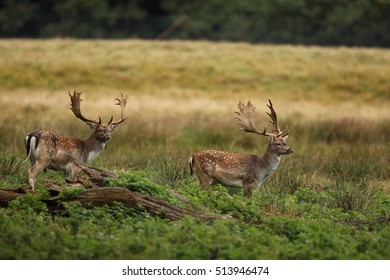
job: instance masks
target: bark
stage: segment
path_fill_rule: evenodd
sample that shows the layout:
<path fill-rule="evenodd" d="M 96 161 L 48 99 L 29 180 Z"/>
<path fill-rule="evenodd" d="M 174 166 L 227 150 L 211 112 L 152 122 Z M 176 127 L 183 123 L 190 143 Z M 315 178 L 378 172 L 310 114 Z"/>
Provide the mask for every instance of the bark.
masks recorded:
<path fill-rule="evenodd" d="M 15 199 L 24 194 L 26 194 L 26 191 L 22 188 L 18 188 L 20 189 L 10 190 L 12 189 L 7 190 L 7 189 L 0 190 L 0 207 L 7 207 L 9 202 Z"/>

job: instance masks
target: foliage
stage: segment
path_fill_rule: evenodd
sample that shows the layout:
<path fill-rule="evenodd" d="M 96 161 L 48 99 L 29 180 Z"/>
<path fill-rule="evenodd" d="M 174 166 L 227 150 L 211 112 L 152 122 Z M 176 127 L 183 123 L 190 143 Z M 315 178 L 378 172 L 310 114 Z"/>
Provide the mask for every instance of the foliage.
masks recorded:
<path fill-rule="evenodd" d="M 0 15 L 1 37 L 44 37 L 111 38 L 156 38 L 167 28 L 176 24 L 176 28 L 164 36 L 169 38 L 222 40 L 273 43 L 330 45 L 389 46 L 390 40 L 387 30 L 389 26 L 388 14 L 390 6 L 386 1 L 370 0 L 340 1 L 332 2 L 320 0 L 315 1 L 309 0 L 279 0 L 275 1 L 257 0 L 244 0 L 227 3 L 222 0 L 184 2 L 177 0 L 140 1 L 142 0 L 126 1 L 88 0 L 82 1 L 68 0 L 59 2 L 25 0 L 16 2 L 8 0 L 3 0 L 0 6 Z"/>
<path fill-rule="evenodd" d="M 293 193 L 281 197 L 275 193 L 285 204 L 284 213 L 265 213 L 264 202 L 270 198 L 259 194 L 252 200 L 238 195 L 230 196 L 225 188 L 220 187 L 202 192 L 196 184 L 184 184 L 177 189 L 189 198 L 193 206 L 206 208 L 211 211 L 233 214 L 235 220 L 219 220 L 207 223 L 201 223 L 190 217 L 177 221 L 167 221 L 158 217 L 152 217 L 138 209 L 127 209 L 120 204 L 91 208 L 84 208 L 78 203 L 65 203 L 67 216 L 53 216 L 45 212 L 43 208 L 34 206 L 33 197 L 25 196 L 23 201 L 13 202 L 9 209 L 0 209 L 1 226 L 2 233 L 0 240 L 1 251 L 0 258 L 5 259 L 389 259 L 389 225 L 376 222 L 371 218 L 380 213 L 374 208 L 365 208 L 345 211 L 337 208 L 337 194 L 343 190 L 317 191 L 311 188 L 301 187 Z M 127 172 L 115 183 L 127 184 L 125 178 L 130 179 L 132 187 L 153 184 L 145 175 L 138 172 Z M 374 202 L 375 208 L 381 208 L 383 213 L 389 213 L 390 205 L 388 197 L 377 197 Z M 343 223 L 346 219 L 359 216 L 363 226 L 357 227 Z"/>
<path fill-rule="evenodd" d="M 47 210 L 46 205 L 41 201 L 44 196 L 45 195 L 38 195 L 26 194 L 14 200 L 9 203 L 9 207 L 14 211 L 19 211 L 24 210 L 31 213 L 29 214 L 31 215 L 35 215 L 35 213 L 39 213 L 44 212 Z"/>
<path fill-rule="evenodd" d="M 163 199 L 173 204 L 179 204 L 172 194 L 170 186 L 164 185 L 160 185 L 154 182 L 146 176 L 145 177 L 145 172 L 138 171 L 140 172 L 121 172 L 118 179 L 111 180 L 110 185 L 113 186 L 118 186 L 125 187 L 133 191 L 143 193 Z"/>
<path fill-rule="evenodd" d="M 85 188 L 82 186 L 78 187 L 65 187 L 61 190 L 60 195 L 60 199 L 62 200 L 66 200 L 74 198 L 81 194 L 85 191 Z"/>

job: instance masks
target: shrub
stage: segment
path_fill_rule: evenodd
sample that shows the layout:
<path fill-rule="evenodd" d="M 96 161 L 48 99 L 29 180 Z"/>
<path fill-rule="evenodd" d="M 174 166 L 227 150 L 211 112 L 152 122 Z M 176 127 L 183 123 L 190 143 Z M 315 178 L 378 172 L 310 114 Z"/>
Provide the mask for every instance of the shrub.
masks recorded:
<path fill-rule="evenodd" d="M 81 194 L 85 191 L 85 188 L 82 186 L 78 186 L 76 187 L 64 187 L 61 191 L 59 195 L 61 200 L 68 200 L 76 197 Z"/>
<path fill-rule="evenodd" d="M 27 210 L 33 212 L 43 212 L 47 211 L 46 203 L 42 202 L 43 195 L 26 194 L 22 196 L 21 196 L 16 199 L 11 201 L 9 204 L 10 209 L 14 209 L 16 211 L 23 210 Z"/>
<path fill-rule="evenodd" d="M 180 202 L 173 196 L 171 187 L 165 185 L 161 185 L 156 183 L 151 180 L 145 172 L 137 171 L 133 171 L 129 172 L 122 172 L 119 174 L 119 178 L 110 181 L 110 186 L 119 186 L 128 188 L 130 190 L 158 197 L 167 201 L 175 205 L 180 205 Z"/>

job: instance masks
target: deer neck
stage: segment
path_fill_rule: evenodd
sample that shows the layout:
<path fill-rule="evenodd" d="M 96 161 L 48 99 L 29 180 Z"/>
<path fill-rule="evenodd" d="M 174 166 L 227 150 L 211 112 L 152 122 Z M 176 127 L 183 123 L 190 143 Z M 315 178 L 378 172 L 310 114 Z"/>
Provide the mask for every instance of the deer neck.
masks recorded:
<path fill-rule="evenodd" d="M 261 158 L 263 167 L 270 172 L 271 172 L 277 168 L 280 162 L 281 157 L 280 154 L 279 154 L 272 150 L 271 145 L 269 145 L 266 151 Z"/>
<path fill-rule="evenodd" d="M 103 142 L 96 139 L 96 136 L 94 132 L 90 137 L 89 139 L 83 141 L 85 145 L 87 154 L 87 163 L 91 161 L 97 157 L 103 150 L 106 144 L 106 142 Z"/>

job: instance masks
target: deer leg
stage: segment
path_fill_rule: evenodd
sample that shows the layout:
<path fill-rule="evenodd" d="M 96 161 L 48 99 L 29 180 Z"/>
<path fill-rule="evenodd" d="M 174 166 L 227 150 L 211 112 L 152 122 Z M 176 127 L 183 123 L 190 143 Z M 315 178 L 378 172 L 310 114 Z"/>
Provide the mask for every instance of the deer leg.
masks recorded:
<path fill-rule="evenodd" d="M 253 192 L 253 186 L 248 184 L 247 184 L 245 185 L 244 186 L 244 195 L 250 198 L 251 196 L 252 198 Z"/>
<path fill-rule="evenodd" d="M 203 190 L 207 189 L 210 185 L 209 182 L 205 181 L 200 181 L 200 186 L 202 190 Z"/>
<path fill-rule="evenodd" d="M 37 174 L 43 170 L 48 166 L 48 163 L 44 162 L 45 163 L 40 162 L 36 162 L 28 171 L 29 177 L 29 183 L 33 191 L 35 191 L 35 185 Z"/>
<path fill-rule="evenodd" d="M 65 173 L 65 178 L 70 181 L 73 182 L 75 182 L 77 179 L 79 173 L 81 169 L 73 162 L 71 163 L 70 163 Z"/>
<path fill-rule="evenodd" d="M 202 190 L 204 190 L 208 188 L 208 187 L 212 185 L 213 181 L 213 179 L 207 176 L 198 176 L 200 186 Z"/>

